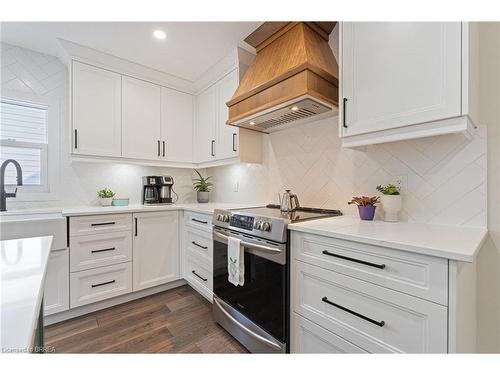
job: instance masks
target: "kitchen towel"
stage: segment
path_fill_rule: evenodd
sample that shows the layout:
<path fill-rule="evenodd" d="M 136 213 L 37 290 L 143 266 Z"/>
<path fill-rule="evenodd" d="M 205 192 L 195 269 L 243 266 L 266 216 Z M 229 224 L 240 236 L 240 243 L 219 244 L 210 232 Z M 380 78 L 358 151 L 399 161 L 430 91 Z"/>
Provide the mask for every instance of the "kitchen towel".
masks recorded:
<path fill-rule="evenodd" d="M 233 237 L 229 237 L 228 242 L 228 281 L 236 286 L 244 286 L 244 249 L 239 239 Z"/>

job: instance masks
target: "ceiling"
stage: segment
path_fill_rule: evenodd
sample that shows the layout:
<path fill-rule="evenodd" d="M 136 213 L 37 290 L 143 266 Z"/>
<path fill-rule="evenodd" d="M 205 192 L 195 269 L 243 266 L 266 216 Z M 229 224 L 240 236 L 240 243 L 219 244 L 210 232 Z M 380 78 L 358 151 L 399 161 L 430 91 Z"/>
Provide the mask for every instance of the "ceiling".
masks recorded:
<path fill-rule="evenodd" d="M 65 39 L 167 73 L 192 81 L 196 80 L 199 76 L 238 45 L 249 50 L 253 50 L 242 40 L 262 23 L 260 22 L 1 22 L 0 39 L 4 42 L 52 55 L 57 55 L 59 48 L 57 38 Z M 152 37 L 153 30 L 162 29 L 168 35 L 163 42 Z"/>

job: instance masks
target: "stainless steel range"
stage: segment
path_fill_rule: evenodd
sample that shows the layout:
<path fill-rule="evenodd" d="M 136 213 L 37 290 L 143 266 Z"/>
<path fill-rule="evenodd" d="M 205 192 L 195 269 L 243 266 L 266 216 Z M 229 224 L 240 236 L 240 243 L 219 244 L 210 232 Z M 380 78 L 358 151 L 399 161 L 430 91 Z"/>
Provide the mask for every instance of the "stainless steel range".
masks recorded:
<path fill-rule="evenodd" d="M 213 218 L 213 259 L 213 279 L 214 297 L 213 312 L 215 320 L 250 351 L 256 353 L 284 353 L 288 351 L 289 321 L 289 234 L 287 228 L 288 224 L 305 220 L 311 220 L 342 215 L 341 211 L 309 208 L 298 208 L 289 212 L 282 212 L 279 205 L 267 205 L 269 206 L 231 210 L 215 210 Z M 244 248 L 244 286 L 235 286 L 228 281 L 228 237 L 238 238 Z"/>

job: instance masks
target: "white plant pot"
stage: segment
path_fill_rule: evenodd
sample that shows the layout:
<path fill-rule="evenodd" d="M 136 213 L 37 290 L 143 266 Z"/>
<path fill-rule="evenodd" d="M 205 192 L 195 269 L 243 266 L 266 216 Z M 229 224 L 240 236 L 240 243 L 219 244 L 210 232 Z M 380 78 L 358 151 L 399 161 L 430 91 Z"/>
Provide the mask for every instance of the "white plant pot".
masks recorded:
<path fill-rule="evenodd" d="M 208 203 L 209 201 L 209 192 L 197 192 L 197 199 L 198 203 Z"/>
<path fill-rule="evenodd" d="M 99 198 L 99 203 L 100 201 L 101 206 L 111 206 L 112 204 L 112 202 L 113 198 Z"/>
<path fill-rule="evenodd" d="M 382 195 L 381 199 L 382 205 L 384 212 L 384 221 L 393 222 L 398 222 L 398 214 L 402 207 L 402 199 L 401 195 Z"/>

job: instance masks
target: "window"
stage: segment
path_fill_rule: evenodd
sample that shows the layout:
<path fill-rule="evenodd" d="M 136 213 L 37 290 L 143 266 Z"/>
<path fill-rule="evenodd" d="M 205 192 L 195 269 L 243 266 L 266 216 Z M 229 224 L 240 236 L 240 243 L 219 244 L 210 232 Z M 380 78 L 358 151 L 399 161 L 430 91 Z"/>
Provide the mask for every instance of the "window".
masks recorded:
<path fill-rule="evenodd" d="M 0 162 L 10 159 L 14 159 L 20 163 L 23 173 L 23 184 L 27 186 L 47 187 L 47 164 L 48 132 L 47 117 L 48 107 L 30 102 L 14 100 L 2 98 L 0 105 Z M 16 185 L 16 171 L 13 165 L 9 165 L 6 171 L 6 185 Z"/>

